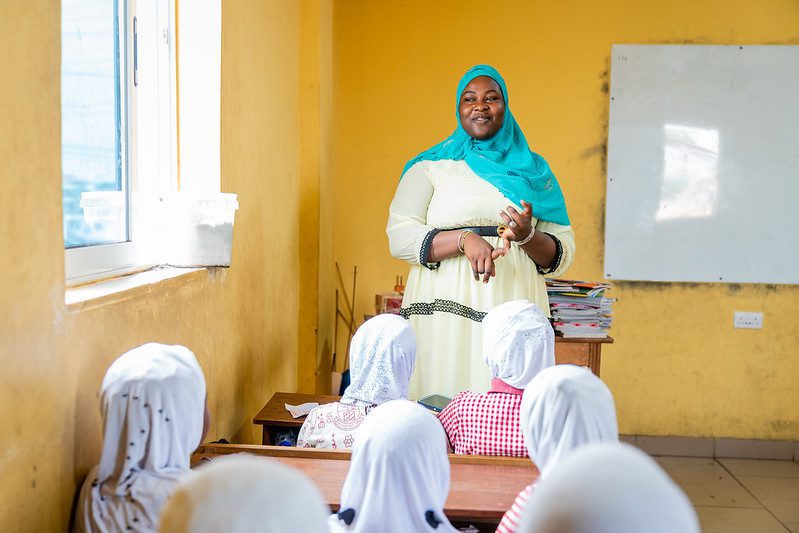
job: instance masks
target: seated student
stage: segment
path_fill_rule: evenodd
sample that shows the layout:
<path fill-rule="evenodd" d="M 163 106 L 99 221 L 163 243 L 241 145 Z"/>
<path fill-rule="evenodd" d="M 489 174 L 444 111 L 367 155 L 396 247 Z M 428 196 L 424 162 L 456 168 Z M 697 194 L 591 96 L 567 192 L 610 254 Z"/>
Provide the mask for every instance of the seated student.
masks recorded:
<path fill-rule="evenodd" d="M 573 453 L 575 449 L 590 443 L 618 441 L 618 430 L 613 396 L 606 385 L 587 368 L 563 364 L 544 369 L 528 386 L 523 395 L 521 409 L 521 426 L 530 457 L 540 472 L 539 481 L 545 479 L 563 459 Z M 509 533 L 515 531 L 521 514 L 535 485 L 529 485 L 520 492 L 510 509 L 504 515 L 497 529 L 497 533 Z"/>
<path fill-rule="evenodd" d="M 298 447 L 349 449 L 353 447 L 355 432 L 372 408 L 387 401 L 407 398 L 409 382 L 414 369 L 416 352 L 416 340 L 408 321 L 397 315 L 381 314 L 366 321 L 353 336 L 350 349 L 350 368 L 351 382 L 340 401 L 315 407 L 308 415 L 299 432 L 297 443 Z"/>
<path fill-rule="evenodd" d="M 203 373 L 193 353 L 185 347 L 150 343 L 133 349 L 119 357 L 107 370 L 100 389 L 104 436 L 100 463 L 90 471 L 79 495 L 75 528 L 78 532 L 156 531 L 162 507 L 182 477 L 189 472 L 190 456 L 205 436 L 208 424 L 206 404 L 206 386 Z"/>
<path fill-rule="evenodd" d="M 321 492 L 304 474 L 275 460 L 238 454 L 230 456 L 214 458 L 212 462 L 199 467 L 196 472 L 181 483 L 165 506 L 161 518 L 159 533 L 279 533 L 293 531 L 308 533 L 328 533 L 327 518 L 331 510 L 324 502 Z"/>
<path fill-rule="evenodd" d="M 554 351 L 554 333 L 548 319 L 541 312 L 536 305 L 526 300 L 505 302 L 489 311 L 483 320 L 483 357 L 493 377 L 489 391 L 485 393 L 466 391 L 457 394 L 439 415 L 452 449 L 457 454 L 471 454 L 526 457 L 527 452 L 519 422 L 519 412 L 524 388 L 542 370 L 555 364 Z"/>
<path fill-rule="evenodd" d="M 527 533 L 559 532 L 564 533 L 698 533 L 700 529 L 696 513 L 688 498 L 654 460 L 643 452 L 627 444 L 617 442 L 592 444 L 580 448 L 560 463 L 557 468 L 538 485 L 525 510 L 518 530 Z"/>
<path fill-rule="evenodd" d="M 418 404 L 403 399 L 386 403 L 375 408 L 360 428 L 353 452 L 349 472 L 342 488 L 340 512 L 329 517 L 330 532 L 398 533 L 417 532 L 456 532 L 445 516 L 443 509 L 449 492 L 450 466 L 446 452 L 446 440 L 443 430 L 434 415 Z"/>

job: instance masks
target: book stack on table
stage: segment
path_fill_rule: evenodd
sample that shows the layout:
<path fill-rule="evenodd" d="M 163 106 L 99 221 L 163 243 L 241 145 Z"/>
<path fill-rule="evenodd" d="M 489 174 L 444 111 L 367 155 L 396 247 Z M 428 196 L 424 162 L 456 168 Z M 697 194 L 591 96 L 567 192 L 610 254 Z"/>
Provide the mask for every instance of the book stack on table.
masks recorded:
<path fill-rule="evenodd" d="M 612 321 L 612 299 L 604 296 L 606 290 L 611 289 L 609 284 L 557 279 L 547 279 L 546 284 L 554 330 L 565 338 L 606 338 Z"/>

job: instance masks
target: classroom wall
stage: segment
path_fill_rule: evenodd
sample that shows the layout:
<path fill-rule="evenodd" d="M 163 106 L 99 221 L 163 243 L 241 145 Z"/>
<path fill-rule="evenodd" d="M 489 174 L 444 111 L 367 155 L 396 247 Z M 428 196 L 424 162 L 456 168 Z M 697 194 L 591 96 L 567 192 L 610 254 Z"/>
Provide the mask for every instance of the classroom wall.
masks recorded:
<path fill-rule="evenodd" d="M 97 393 L 104 370 L 120 353 L 147 341 L 184 344 L 195 351 L 206 375 L 212 423 L 208 439 L 224 438 L 253 443 L 261 438 L 250 420 L 275 390 L 295 390 L 299 381 L 313 383 L 313 373 L 300 368 L 299 350 L 309 353 L 313 370 L 316 348 L 312 328 L 318 294 L 303 274 L 314 275 L 317 253 L 332 254 L 329 243 L 301 259 L 299 251 L 306 239 L 300 207 L 319 196 L 320 172 L 304 174 L 307 158 L 320 158 L 324 150 L 301 150 L 301 124 L 309 127 L 299 82 L 305 70 L 299 58 L 301 39 L 311 39 L 318 47 L 319 30 L 301 37 L 304 16 L 315 17 L 317 27 L 330 22 L 331 9 L 324 1 L 296 3 L 273 0 L 223 2 L 221 144 L 222 190 L 239 193 L 231 269 L 205 270 L 118 297 L 67 308 L 64 304 L 64 269 L 61 212 L 59 71 L 60 28 L 58 1 L 4 2 L 0 23 L 1 65 L 4 82 L 0 84 L 0 152 L 2 193 L 0 197 L 0 363 L 0 500 L 0 522 L 7 530 L 50 531 L 66 530 L 74 494 L 83 476 L 99 458 L 101 430 Z M 322 122 L 320 110 L 309 112 Z"/>
<path fill-rule="evenodd" d="M 335 4 L 334 223 L 335 259 L 348 269 L 359 266 L 357 316 L 372 312 L 374 293 L 392 290 L 395 275 L 405 274 L 409 266 L 389 257 L 385 228 L 387 209 L 405 161 L 447 136 L 455 127 L 455 87 L 462 73 L 472 64 L 489 63 L 499 68 L 508 83 L 511 107 L 532 148 L 548 159 L 564 190 L 577 241 L 577 257 L 567 276 L 579 279 L 602 280 L 610 44 L 679 43 L 716 44 L 799 44 L 799 2 L 785 0 L 754 3 L 746 0 L 666 0 L 647 2 L 628 0 L 556 2 L 389 0 L 341 0 Z M 799 286 L 628 283 L 616 282 L 610 295 L 615 297 L 614 345 L 603 348 L 602 376 L 615 394 L 621 432 L 629 434 L 799 439 Z M 765 327 L 760 331 L 732 330 L 734 310 L 763 310 Z M 768 249 L 752 250 L 752 261 L 768 261 Z"/>

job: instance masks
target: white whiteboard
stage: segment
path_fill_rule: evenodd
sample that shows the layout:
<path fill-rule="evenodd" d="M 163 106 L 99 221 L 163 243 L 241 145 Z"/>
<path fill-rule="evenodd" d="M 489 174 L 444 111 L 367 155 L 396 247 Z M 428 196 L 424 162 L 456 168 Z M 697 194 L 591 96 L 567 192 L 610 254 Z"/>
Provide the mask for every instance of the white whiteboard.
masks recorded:
<path fill-rule="evenodd" d="M 692 282 L 799 283 L 799 46 L 613 45 L 611 55 L 611 70 L 604 275 L 609 279 Z"/>

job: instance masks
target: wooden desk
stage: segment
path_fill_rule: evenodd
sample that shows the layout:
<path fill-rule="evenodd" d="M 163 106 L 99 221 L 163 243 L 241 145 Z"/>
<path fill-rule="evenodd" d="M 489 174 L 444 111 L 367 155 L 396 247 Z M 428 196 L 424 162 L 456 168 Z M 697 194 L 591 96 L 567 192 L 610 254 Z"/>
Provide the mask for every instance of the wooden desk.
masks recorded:
<path fill-rule="evenodd" d="M 571 364 L 589 367 L 596 376 L 600 376 L 601 352 L 601 348 L 603 344 L 609 344 L 614 342 L 613 337 L 608 337 L 600 339 L 566 338 L 555 336 L 555 354 L 556 364 Z"/>
<path fill-rule="evenodd" d="M 277 392 L 254 418 L 252 423 L 263 426 L 262 439 L 262 445 L 272 445 L 271 439 L 275 431 L 288 428 L 293 429 L 299 429 L 305 420 L 305 416 L 295 419 L 291 415 L 285 408 L 285 404 L 294 405 L 310 402 L 316 402 L 321 405 L 338 401 L 341 396 Z"/>
<path fill-rule="evenodd" d="M 498 524 L 505 511 L 510 507 L 518 493 L 537 478 L 538 472 L 529 459 L 521 458 L 474 456 L 456 456 L 450 454 L 450 490 L 444 509 L 446 515 L 453 522 L 472 522 L 482 530 L 493 530 Z M 242 452 L 269 457 L 304 472 L 320 489 L 326 502 L 334 513 L 339 508 L 341 489 L 349 469 L 351 453 L 344 451 L 305 449 L 286 447 L 229 444 L 225 445 L 209 444 L 201 446 L 192 458 L 193 466 L 204 460 L 212 460 L 216 456 Z"/>

